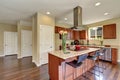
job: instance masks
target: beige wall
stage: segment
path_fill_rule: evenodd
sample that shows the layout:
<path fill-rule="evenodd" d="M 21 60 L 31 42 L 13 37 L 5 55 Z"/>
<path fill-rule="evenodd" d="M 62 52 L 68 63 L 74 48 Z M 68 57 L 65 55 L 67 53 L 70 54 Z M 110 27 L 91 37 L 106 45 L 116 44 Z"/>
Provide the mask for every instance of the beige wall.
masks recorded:
<path fill-rule="evenodd" d="M 32 28 L 33 32 L 33 63 L 34 61 L 37 65 L 38 67 L 40 64 L 40 49 L 39 51 L 40 48 L 40 44 L 39 46 L 40 42 L 40 25 L 46 25 L 54 27 L 55 25 L 55 19 L 52 17 L 46 15 L 40 14 L 42 13 L 38 13 L 34 15 L 33 20 L 33 24 Z"/>
<path fill-rule="evenodd" d="M 21 58 L 21 31 L 24 30 L 31 30 L 32 32 L 32 27 L 28 26 L 26 26 L 20 25 L 18 22 L 17 26 L 18 38 L 18 58 Z"/>
<path fill-rule="evenodd" d="M 115 39 L 104 39 L 103 44 L 104 45 L 109 45 L 118 46 L 118 59 L 120 62 L 120 30 L 119 32 L 120 28 L 120 18 L 114 18 L 116 19 L 112 19 L 99 22 L 87 25 L 88 27 L 92 27 L 104 25 L 109 24 L 116 23 L 116 30 L 117 34 L 116 32 L 117 38 Z M 90 40 L 90 44 L 100 44 L 100 41 L 96 40 Z M 108 27 L 108 29 L 109 29 L 109 28 Z"/>
<path fill-rule="evenodd" d="M 3 56 L 4 54 L 4 32 L 6 31 L 17 32 L 17 26 L 13 25 L 4 24 L 0 24 L 0 55 Z"/>
<path fill-rule="evenodd" d="M 55 25 L 58 26 L 66 28 L 70 28 L 74 26 L 68 25 L 70 24 L 60 23 L 56 22 Z"/>

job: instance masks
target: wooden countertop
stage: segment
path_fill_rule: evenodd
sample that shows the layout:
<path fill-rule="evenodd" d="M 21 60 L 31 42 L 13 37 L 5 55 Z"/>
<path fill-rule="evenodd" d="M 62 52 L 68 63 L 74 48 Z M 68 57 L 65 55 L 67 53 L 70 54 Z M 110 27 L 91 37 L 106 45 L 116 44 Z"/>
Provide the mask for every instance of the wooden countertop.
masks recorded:
<path fill-rule="evenodd" d="M 49 54 L 51 54 L 55 56 L 65 60 L 66 59 L 70 58 L 84 54 L 85 54 L 99 50 L 101 48 L 88 48 L 87 50 L 75 51 L 74 51 L 69 50 L 65 51 L 70 53 L 63 53 L 63 51 L 62 50 L 49 52 Z"/>

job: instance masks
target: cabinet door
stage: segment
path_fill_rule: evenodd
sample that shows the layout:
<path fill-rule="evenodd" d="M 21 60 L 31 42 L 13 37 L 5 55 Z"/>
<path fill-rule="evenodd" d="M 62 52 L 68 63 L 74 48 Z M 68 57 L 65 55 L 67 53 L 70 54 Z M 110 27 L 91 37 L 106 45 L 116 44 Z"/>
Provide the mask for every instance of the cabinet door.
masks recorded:
<path fill-rule="evenodd" d="M 61 27 L 55 26 L 55 33 L 59 33 L 61 30 L 65 30 L 66 29 Z"/>
<path fill-rule="evenodd" d="M 117 49 L 113 48 L 112 49 L 112 64 L 117 64 Z"/>
<path fill-rule="evenodd" d="M 82 30 L 81 32 L 80 30 L 80 39 L 86 39 L 86 30 Z"/>
<path fill-rule="evenodd" d="M 109 25 L 104 25 L 103 28 L 103 38 L 106 39 L 116 39 L 116 24 L 111 24 Z"/>
<path fill-rule="evenodd" d="M 79 40 L 79 31 L 73 31 L 74 35 L 74 40 Z"/>
<path fill-rule="evenodd" d="M 70 40 L 71 38 L 71 30 L 70 29 L 66 29 L 66 30 L 68 34 L 67 35 L 67 39 Z"/>
<path fill-rule="evenodd" d="M 74 40 L 74 30 L 71 30 L 70 28 L 70 39 L 73 40 Z"/>
<path fill-rule="evenodd" d="M 63 28 L 56 26 L 55 26 L 55 33 L 59 33 L 59 31 Z"/>

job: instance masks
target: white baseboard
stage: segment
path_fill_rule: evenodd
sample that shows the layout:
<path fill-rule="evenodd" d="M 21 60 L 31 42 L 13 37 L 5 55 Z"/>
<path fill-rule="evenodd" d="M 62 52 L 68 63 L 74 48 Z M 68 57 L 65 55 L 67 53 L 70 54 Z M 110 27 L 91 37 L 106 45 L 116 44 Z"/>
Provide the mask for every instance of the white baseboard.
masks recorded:
<path fill-rule="evenodd" d="M 0 55 L 0 57 L 4 57 L 6 55 L 2 54 L 4 55 Z"/>
<path fill-rule="evenodd" d="M 23 57 L 17 56 L 17 59 L 21 59 Z"/>
<path fill-rule="evenodd" d="M 35 60 L 32 59 L 32 62 L 35 63 Z"/>
<path fill-rule="evenodd" d="M 120 60 L 117 60 L 117 62 L 120 62 Z"/>
<path fill-rule="evenodd" d="M 34 63 L 35 63 L 36 66 L 39 67 L 42 65 L 38 63 L 34 61 L 35 62 L 31 61 Z"/>
<path fill-rule="evenodd" d="M 35 65 L 38 67 L 41 66 L 40 63 L 36 62 L 32 57 L 32 62 L 36 64 Z"/>

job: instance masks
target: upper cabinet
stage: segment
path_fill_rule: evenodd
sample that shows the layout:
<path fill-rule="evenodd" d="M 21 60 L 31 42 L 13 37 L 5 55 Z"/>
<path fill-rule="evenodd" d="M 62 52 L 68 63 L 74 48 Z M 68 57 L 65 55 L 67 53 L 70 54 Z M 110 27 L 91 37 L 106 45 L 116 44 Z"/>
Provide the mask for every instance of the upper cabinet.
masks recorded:
<path fill-rule="evenodd" d="M 73 39 L 73 33 L 71 29 L 66 29 L 68 33 L 67 36 L 67 38 L 68 40 Z"/>
<path fill-rule="evenodd" d="M 73 40 L 86 39 L 86 30 L 78 31 L 73 30 L 68 28 L 64 28 L 56 26 L 55 27 L 55 33 L 58 33 L 62 30 L 66 30 L 68 32 L 67 37 L 68 40 Z M 61 35 L 59 36 L 60 38 L 61 40 Z"/>
<path fill-rule="evenodd" d="M 74 36 L 74 40 L 79 40 L 80 36 L 79 38 L 80 34 L 79 36 L 79 31 L 73 31 Z"/>
<path fill-rule="evenodd" d="M 55 26 L 55 33 L 59 33 L 60 30 L 66 30 L 64 28 L 57 26 Z"/>
<path fill-rule="evenodd" d="M 108 25 L 104 25 L 103 28 L 103 38 L 106 39 L 116 39 L 116 24 L 110 24 Z"/>
<path fill-rule="evenodd" d="M 80 39 L 86 39 L 86 30 L 83 30 L 79 32 L 80 36 Z"/>
<path fill-rule="evenodd" d="M 68 32 L 67 37 L 68 40 L 73 40 L 74 38 L 74 33 L 72 29 L 64 28 L 56 26 L 55 27 L 55 33 L 58 33 L 62 30 L 66 30 Z M 59 37 L 61 40 L 61 35 Z"/>

